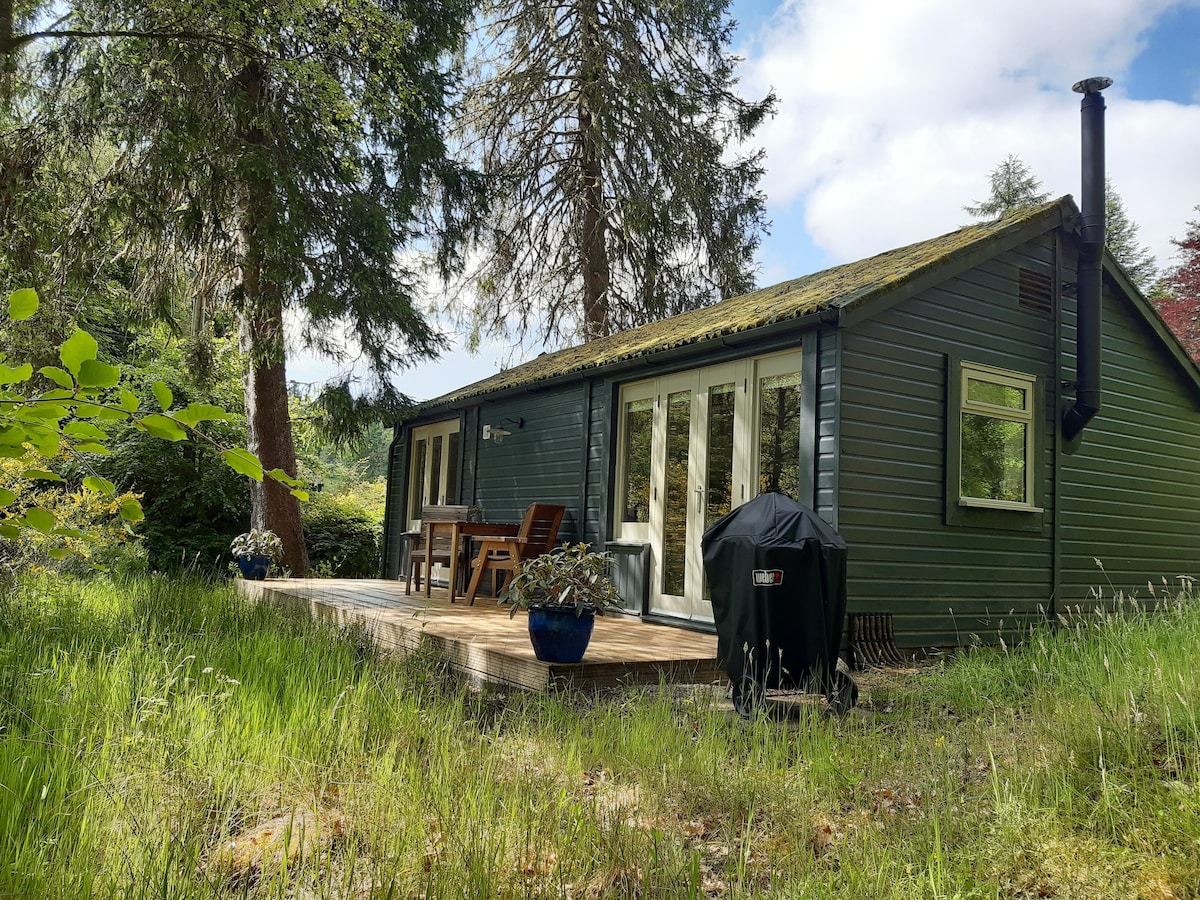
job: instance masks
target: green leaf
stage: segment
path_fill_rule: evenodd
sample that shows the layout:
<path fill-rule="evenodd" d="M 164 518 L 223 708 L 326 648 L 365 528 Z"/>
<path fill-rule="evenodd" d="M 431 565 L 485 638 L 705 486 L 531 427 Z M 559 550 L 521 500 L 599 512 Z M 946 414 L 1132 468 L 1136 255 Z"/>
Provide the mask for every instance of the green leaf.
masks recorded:
<path fill-rule="evenodd" d="M 174 419 L 160 414 L 152 414 L 137 420 L 137 424 L 154 437 L 170 441 L 181 441 L 187 439 L 187 433 Z"/>
<path fill-rule="evenodd" d="M 71 537 L 87 540 L 94 540 L 95 536 L 92 534 L 73 527 L 60 526 L 53 529 L 51 533 L 55 535 Z"/>
<path fill-rule="evenodd" d="M 48 555 L 53 559 L 58 560 L 62 560 L 71 555 L 70 551 L 64 548 L 53 548 L 48 551 Z"/>
<path fill-rule="evenodd" d="M 36 313 L 39 303 L 37 292 L 29 287 L 11 292 L 8 299 L 9 317 L 14 321 L 26 320 Z"/>
<path fill-rule="evenodd" d="M 22 479 L 30 481 L 41 480 L 59 482 L 65 482 L 65 479 L 53 472 L 45 470 L 32 468 L 24 471 L 21 475 Z"/>
<path fill-rule="evenodd" d="M 106 421 L 121 422 L 127 421 L 130 417 L 130 414 L 120 409 L 114 409 L 107 407 L 100 407 L 98 412 L 96 418 Z"/>
<path fill-rule="evenodd" d="M 302 480 L 291 477 L 286 471 L 280 468 L 276 468 L 265 473 L 265 475 L 289 487 L 298 487 L 304 484 Z"/>
<path fill-rule="evenodd" d="M 29 422 L 44 422 L 57 421 L 67 417 L 68 411 L 65 406 L 55 403 L 44 403 L 38 402 L 17 411 L 14 416 L 17 420 Z"/>
<path fill-rule="evenodd" d="M 50 512 L 40 507 L 30 507 L 25 513 L 21 521 L 26 525 L 44 534 L 49 534 L 55 526 L 56 522 L 55 516 Z"/>
<path fill-rule="evenodd" d="M 310 498 L 309 491 L 298 489 L 293 489 L 289 492 L 300 501 L 303 502 L 307 502 Z"/>
<path fill-rule="evenodd" d="M 71 400 L 75 396 L 73 390 L 59 389 L 55 389 L 44 392 L 35 399 L 42 401 L 48 401 Z"/>
<path fill-rule="evenodd" d="M 71 437 L 104 440 L 108 438 L 108 434 L 97 426 L 88 422 L 74 421 L 67 424 L 63 429 L 64 434 Z"/>
<path fill-rule="evenodd" d="M 36 426 L 32 426 L 26 430 L 26 439 L 41 456 L 48 458 L 54 457 L 59 451 L 61 443 L 60 435 L 55 431 Z"/>
<path fill-rule="evenodd" d="M 17 495 L 12 491 L 4 488 L 0 488 L 0 507 L 4 507 L 12 504 L 17 499 Z"/>
<path fill-rule="evenodd" d="M 161 408 L 164 412 L 170 409 L 173 402 L 173 394 L 169 387 L 162 381 L 157 381 L 153 383 L 152 388 L 154 395 Z"/>
<path fill-rule="evenodd" d="M 88 388 L 107 388 L 116 386 L 120 378 L 120 368 L 92 359 L 84 359 L 80 364 L 78 374 L 80 386 Z M 124 405 L 124 397 L 122 397 L 122 405 Z"/>
<path fill-rule="evenodd" d="M 144 517 L 141 505 L 136 499 L 128 498 L 119 503 L 118 511 L 121 518 L 127 522 L 134 523 L 141 521 Z"/>
<path fill-rule="evenodd" d="M 108 480 L 98 476 L 89 476 L 84 478 L 83 485 L 85 488 L 107 496 L 111 496 L 115 494 L 116 489 L 114 484 Z"/>
<path fill-rule="evenodd" d="M 82 364 L 86 361 L 96 359 L 98 348 L 97 342 L 85 331 L 77 329 L 73 335 L 61 346 L 59 355 L 66 369 L 78 378 L 80 374 Z"/>
<path fill-rule="evenodd" d="M 16 539 L 19 535 L 19 528 L 17 525 L 6 522 L 4 523 L 0 523 L 0 537 L 11 539 Z"/>
<path fill-rule="evenodd" d="M 194 427 L 203 421 L 222 421 L 230 419 L 231 415 L 220 407 L 211 404 L 191 403 L 185 409 L 179 410 L 172 414 L 174 418 L 186 425 Z"/>
<path fill-rule="evenodd" d="M 100 416 L 105 411 L 104 407 L 94 404 L 82 402 L 76 406 L 75 413 L 76 416 L 83 419 L 95 418 Z"/>
<path fill-rule="evenodd" d="M 0 362 L 0 384 L 10 384 L 21 383 L 29 380 L 32 376 L 33 372 L 32 365 L 26 364 L 16 367 L 10 367 Z"/>
<path fill-rule="evenodd" d="M 103 444 L 91 441 L 84 441 L 75 445 L 75 451 L 82 453 L 90 453 L 107 456 L 111 455 L 108 447 Z"/>
<path fill-rule="evenodd" d="M 62 369 L 54 366 L 44 366 L 38 370 L 40 374 L 53 381 L 65 389 L 73 389 L 75 385 L 73 379 L 69 373 Z"/>
<path fill-rule="evenodd" d="M 128 390 L 122 389 L 119 394 L 119 401 L 121 408 L 130 413 L 136 412 L 140 406 L 140 399 L 134 394 Z"/>
<path fill-rule="evenodd" d="M 249 477 L 257 481 L 262 481 L 264 476 L 263 468 L 257 457 L 247 450 L 239 448 L 223 451 L 222 455 L 226 463 L 238 473 Z"/>
<path fill-rule="evenodd" d="M 0 427 L 0 445 L 15 446 L 20 446 L 26 440 L 26 429 L 12 421 Z"/>

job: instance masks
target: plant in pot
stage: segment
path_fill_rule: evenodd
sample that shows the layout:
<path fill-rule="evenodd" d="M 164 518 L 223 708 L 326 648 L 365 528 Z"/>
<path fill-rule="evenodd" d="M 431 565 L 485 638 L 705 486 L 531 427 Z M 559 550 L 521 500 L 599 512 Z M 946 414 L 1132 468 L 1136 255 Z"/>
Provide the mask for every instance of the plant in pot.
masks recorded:
<path fill-rule="evenodd" d="M 610 559 L 607 553 L 589 551 L 586 542 L 573 545 L 566 544 L 551 552 L 523 561 L 498 600 L 503 604 L 511 604 L 510 616 L 514 616 L 519 608 L 528 609 L 530 638 L 537 658 L 545 662 L 570 663 L 581 661 L 590 640 L 596 615 L 602 615 L 606 609 L 624 606 L 622 598 L 608 577 Z"/>
<path fill-rule="evenodd" d="M 282 555 L 283 547 L 281 539 L 272 531 L 252 529 L 251 531 L 238 535 L 231 544 L 231 551 L 244 578 L 250 580 L 264 580 L 273 562 Z"/>

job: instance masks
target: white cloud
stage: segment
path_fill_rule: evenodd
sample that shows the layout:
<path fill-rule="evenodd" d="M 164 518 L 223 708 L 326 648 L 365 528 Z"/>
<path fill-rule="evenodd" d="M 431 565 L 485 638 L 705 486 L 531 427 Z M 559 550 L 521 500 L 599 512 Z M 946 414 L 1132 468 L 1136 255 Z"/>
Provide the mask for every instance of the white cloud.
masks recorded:
<path fill-rule="evenodd" d="M 861 257 L 956 228 L 969 220 L 961 206 L 987 196 L 987 173 L 1009 153 L 1019 154 L 1053 195 L 1079 194 L 1079 99 L 1069 88 L 1078 79 L 1104 73 L 1117 81 L 1108 92 L 1108 169 L 1145 241 L 1164 264 L 1171 251 L 1168 238 L 1181 235 L 1200 198 L 1200 168 L 1194 161 L 1200 142 L 1200 105 L 1128 100 L 1121 80 L 1144 47 L 1145 33 L 1172 3 L 1168 0 L 1107 0 L 1103 3 L 1022 1 L 983 5 L 944 0 L 792 0 L 781 7 L 746 53 L 741 90 L 756 97 L 773 85 L 779 96 L 779 114 L 756 135 L 768 150 L 768 173 L 762 185 L 773 209 L 803 203 L 808 235 L 834 262 Z"/>

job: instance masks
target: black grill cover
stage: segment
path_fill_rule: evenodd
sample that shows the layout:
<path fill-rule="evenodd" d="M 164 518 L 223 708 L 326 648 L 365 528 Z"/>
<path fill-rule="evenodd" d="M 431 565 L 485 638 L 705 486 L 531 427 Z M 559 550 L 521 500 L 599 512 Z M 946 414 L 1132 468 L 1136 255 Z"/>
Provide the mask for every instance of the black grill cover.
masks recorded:
<path fill-rule="evenodd" d="M 702 547 L 718 638 L 718 658 L 736 687 L 747 677 L 766 689 L 806 689 L 817 675 L 821 693 L 833 692 L 835 665 L 840 648 L 846 609 L 846 545 L 843 539 L 812 510 L 779 492 L 767 492 L 734 510 L 713 524 L 703 536 Z"/>

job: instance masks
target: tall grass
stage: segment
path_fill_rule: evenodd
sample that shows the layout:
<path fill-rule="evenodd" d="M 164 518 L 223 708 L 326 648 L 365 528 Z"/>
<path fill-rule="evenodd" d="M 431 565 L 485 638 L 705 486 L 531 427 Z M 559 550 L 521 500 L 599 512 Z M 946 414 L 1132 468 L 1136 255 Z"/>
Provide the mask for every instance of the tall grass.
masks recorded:
<path fill-rule="evenodd" d="M 148 577 L 129 581 L 26 582 L 0 609 L 0 897 L 889 897 L 1200 897 L 1200 675 L 1192 661 L 1200 641 L 1200 608 L 1180 594 L 1151 616 L 1140 607 L 1074 618 L 1060 628 L 1032 632 L 1020 648 L 977 649 L 915 675 L 867 675 L 861 706 L 845 717 L 826 716 L 817 702 L 796 701 L 748 724 L 731 714 L 719 689 L 664 687 L 579 696 L 473 691 L 432 657 L 381 658 L 364 635 L 243 602 L 225 586 Z"/>

